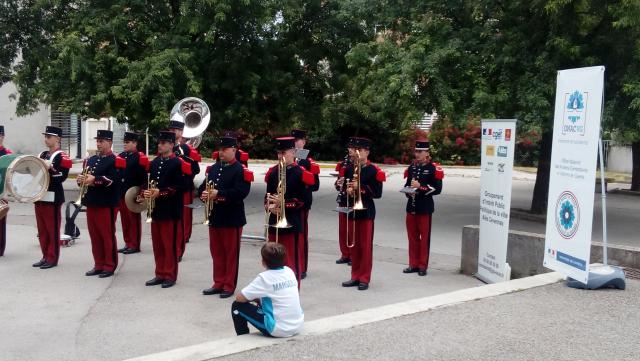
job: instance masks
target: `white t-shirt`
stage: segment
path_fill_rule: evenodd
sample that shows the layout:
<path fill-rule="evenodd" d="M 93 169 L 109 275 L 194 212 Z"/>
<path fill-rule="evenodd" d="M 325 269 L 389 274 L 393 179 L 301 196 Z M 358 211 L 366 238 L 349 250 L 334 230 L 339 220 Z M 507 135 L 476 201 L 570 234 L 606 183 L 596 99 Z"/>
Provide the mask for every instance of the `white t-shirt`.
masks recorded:
<path fill-rule="evenodd" d="M 276 269 L 271 269 L 261 273 L 248 285 L 241 291 L 242 295 L 249 300 L 253 300 L 260 299 L 263 312 L 264 312 L 264 323 L 267 330 L 272 336 L 279 337 L 289 337 L 295 335 L 301 330 L 304 320 L 304 314 L 300 304 L 297 280 L 293 271 L 287 267 Z"/>

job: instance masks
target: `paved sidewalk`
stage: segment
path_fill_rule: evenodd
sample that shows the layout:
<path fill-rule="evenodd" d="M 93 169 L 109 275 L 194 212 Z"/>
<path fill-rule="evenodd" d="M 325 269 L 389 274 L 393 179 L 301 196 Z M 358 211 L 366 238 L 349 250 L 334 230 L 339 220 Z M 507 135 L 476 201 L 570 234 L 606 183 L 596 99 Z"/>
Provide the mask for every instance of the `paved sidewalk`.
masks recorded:
<path fill-rule="evenodd" d="M 444 308 L 357 327 L 320 336 L 298 337 L 277 345 L 221 358 L 226 361 L 243 360 L 271 360 L 275 361 L 300 360 L 501 360 L 509 361 L 526 360 L 640 360 L 640 354 L 638 326 L 640 322 L 640 281 L 628 281 L 626 291 L 604 290 L 590 291 L 571 289 L 560 283 Z"/>

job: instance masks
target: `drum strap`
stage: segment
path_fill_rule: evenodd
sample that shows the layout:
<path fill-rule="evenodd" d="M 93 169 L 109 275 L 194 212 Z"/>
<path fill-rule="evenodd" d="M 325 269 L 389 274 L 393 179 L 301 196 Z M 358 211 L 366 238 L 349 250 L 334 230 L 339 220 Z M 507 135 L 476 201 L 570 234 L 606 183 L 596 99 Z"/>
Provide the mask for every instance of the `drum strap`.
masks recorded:
<path fill-rule="evenodd" d="M 40 201 L 49 203 L 53 203 L 55 200 L 55 192 L 51 191 L 47 191 L 43 197 Z M 53 160 L 56 159 L 54 158 L 63 152 L 62 150 L 60 150 L 53 152 L 50 156 L 48 162 L 49 164 L 53 164 Z M 60 175 L 51 175 L 54 176 L 60 176 L 63 174 L 58 174 Z"/>

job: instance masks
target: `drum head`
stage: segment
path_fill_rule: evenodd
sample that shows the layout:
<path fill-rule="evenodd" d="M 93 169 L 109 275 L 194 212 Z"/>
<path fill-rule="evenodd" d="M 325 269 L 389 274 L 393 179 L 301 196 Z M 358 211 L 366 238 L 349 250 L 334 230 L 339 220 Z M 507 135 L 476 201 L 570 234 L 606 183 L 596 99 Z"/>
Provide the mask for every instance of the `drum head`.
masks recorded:
<path fill-rule="evenodd" d="M 20 156 L 13 160 L 6 170 L 5 191 L 19 202 L 34 202 L 39 200 L 46 194 L 49 184 L 49 175 L 47 166 L 43 160 L 35 156 L 28 155 Z"/>

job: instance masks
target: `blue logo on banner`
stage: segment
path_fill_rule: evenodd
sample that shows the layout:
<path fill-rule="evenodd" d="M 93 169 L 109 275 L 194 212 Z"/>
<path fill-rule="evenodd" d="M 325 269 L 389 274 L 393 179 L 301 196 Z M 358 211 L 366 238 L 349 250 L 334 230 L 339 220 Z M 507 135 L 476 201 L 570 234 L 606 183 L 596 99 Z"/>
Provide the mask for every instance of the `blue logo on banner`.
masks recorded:
<path fill-rule="evenodd" d="M 576 196 L 572 192 L 566 191 L 559 195 L 556 205 L 556 218 L 555 216 L 556 229 L 561 236 L 566 239 L 570 239 L 574 237 L 579 227 L 580 221 L 580 213 L 579 204 Z"/>
<path fill-rule="evenodd" d="M 559 251 L 557 251 L 557 258 L 556 256 L 557 261 L 561 262 L 573 267 L 581 270 L 584 271 L 586 270 L 586 263 L 585 261 L 567 254 Z"/>
<path fill-rule="evenodd" d="M 565 97 L 566 105 L 564 111 L 562 129 L 562 134 L 572 134 L 584 136 L 585 132 L 586 114 L 586 101 L 588 98 L 588 93 L 577 90 L 571 93 L 565 93 Z"/>
<path fill-rule="evenodd" d="M 582 111 L 584 108 L 584 101 L 582 93 L 576 90 L 570 95 L 569 100 L 567 105 L 567 109 L 575 111 Z"/>

